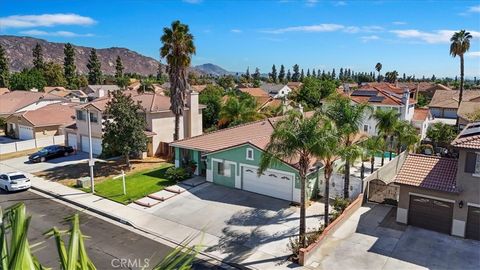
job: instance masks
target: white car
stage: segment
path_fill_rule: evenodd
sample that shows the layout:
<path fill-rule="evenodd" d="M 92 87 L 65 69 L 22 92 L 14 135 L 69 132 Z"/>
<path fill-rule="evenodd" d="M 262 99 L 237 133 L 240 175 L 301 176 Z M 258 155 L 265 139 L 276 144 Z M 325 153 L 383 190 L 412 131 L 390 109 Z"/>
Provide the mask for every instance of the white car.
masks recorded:
<path fill-rule="evenodd" d="M 18 172 L 14 172 L 12 173 L 0 174 L 0 188 L 1 188 L 7 191 L 16 191 L 29 189 L 31 186 L 31 180 L 22 173 Z"/>

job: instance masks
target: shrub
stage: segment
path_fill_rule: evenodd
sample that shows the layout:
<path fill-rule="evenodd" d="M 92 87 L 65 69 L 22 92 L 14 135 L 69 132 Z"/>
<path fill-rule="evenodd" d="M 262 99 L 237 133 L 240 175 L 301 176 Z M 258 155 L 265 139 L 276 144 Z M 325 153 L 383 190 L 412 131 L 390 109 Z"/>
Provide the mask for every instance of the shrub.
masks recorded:
<path fill-rule="evenodd" d="M 429 144 L 423 144 L 419 146 L 417 151 L 418 151 L 419 154 L 432 155 L 433 155 L 434 151 L 433 146 Z"/>
<path fill-rule="evenodd" d="M 299 235 L 294 237 L 290 237 L 289 239 L 289 243 L 287 245 L 288 249 L 292 252 L 294 259 L 297 260 L 299 255 L 300 247 L 300 239 Z M 323 225 L 318 228 L 312 231 L 307 232 L 306 235 L 306 243 L 307 247 L 316 242 L 324 230 L 324 226 Z"/>
<path fill-rule="evenodd" d="M 165 177 L 170 180 L 173 181 L 177 182 L 180 181 L 187 179 L 189 176 L 188 172 L 183 168 L 176 168 L 172 167 L 168 169 L 167 170 L 165 173 Z"/>
<path fill-rule="evenodd" d="M 341 214 L 347 207 L 350 203 L 351 202 L 347 199 L 345 199 L 338 197 L 336 197 L 333 202 L 333 206 L 335 210 L 335 211 Z"/>

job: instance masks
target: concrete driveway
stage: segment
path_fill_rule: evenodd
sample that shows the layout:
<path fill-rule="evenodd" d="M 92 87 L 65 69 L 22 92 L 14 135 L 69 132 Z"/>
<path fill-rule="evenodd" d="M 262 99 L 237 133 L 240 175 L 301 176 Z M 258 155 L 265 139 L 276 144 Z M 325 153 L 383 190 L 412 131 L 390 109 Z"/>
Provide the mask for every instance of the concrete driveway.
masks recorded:
<path fill-rule="evenodd" d="M 204 243 L 207 247 L 205 251 L 219 256 L 230 262 L 241 263 L 245 266 L 252 266 L 258 269 L 268 269 L 275 264 L 290 264 L 284 261 L 291 252 L 286 248 L 290 237 L 298 235 L 299 217 L 299 208 L 291 205 L 286 201 L 249 192 L 206 183 L 194 189 L 172 198 L 152 208 L 146 210 L 157 216 L 198 230 L 202 230 L 208 234 L 215 236 L 215 241 Z M 307 228 L 318 227 L 323 220 L 323 204 L 315 203 L 307 209 Z"/>
<path fill-rule="evenodd" d="M 315 269 L 366 269 L 371 270 L 380 269 L 384 270 L 413 269 L 458 269 L 467 270 L 480 269 L 480 241 L 468 240 L 410 226 L 400 225 L 395 222 L 395 209 L 391 207 L 382 205 L 367 205 L 361 208 L 334 233 L 331 237 L 327 238 L 320 249 L 315 255 L 314 262 L 308 266 Z"/>
<path fill-rule="evenodd" d="M 75 154 L 64 157 L 61 157 L 49 160 L 45 162 L 37 163 L 32 163 L 28 161 L 28 156 L 24 156 L 16 158 L 0 161 L 0 171 L 21 171 L 30 173 L 34 173 L 58 167 L 85 162 L 87 162 L 88 158 L 88 153 L 82 152 L 78 152 Z"/>

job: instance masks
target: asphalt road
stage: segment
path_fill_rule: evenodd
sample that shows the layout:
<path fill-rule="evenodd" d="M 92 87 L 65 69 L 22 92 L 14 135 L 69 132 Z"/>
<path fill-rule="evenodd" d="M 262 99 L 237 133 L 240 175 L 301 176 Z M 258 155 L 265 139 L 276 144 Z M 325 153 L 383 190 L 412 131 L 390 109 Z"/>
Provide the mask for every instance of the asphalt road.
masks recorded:
<path fill-rule="evenodd" d="M 88 254 L 98 269 L 140 269 L 144 267 L 150 269 L 171 251 L 170 247 L 114 224 L 82 212 L 80 216 L 81 229 L 83 234 L 91 237 L 85 241 Z M 60 229 L 69 230 L 69 223 L 64 221 L 65 218 L 71 216 L 79 211 L 57 202 L 28 191 L 7 194 L 0 189 L 0 207 L 4 208 L 19 202 L 25 202 L 28 214 L 32 216 L 28 236 L 30 245 L 39 244 L 32 249 L 34 254 L 43 265 L 55 269 L 59 269 L 58 256 L 54 240 L 47 238 L 42 234 L 55 226 Z M 193 269 L 223 269 L 203 261 L 197 261 Z M 131 262 L 129 266 L 124 262 Z"/>

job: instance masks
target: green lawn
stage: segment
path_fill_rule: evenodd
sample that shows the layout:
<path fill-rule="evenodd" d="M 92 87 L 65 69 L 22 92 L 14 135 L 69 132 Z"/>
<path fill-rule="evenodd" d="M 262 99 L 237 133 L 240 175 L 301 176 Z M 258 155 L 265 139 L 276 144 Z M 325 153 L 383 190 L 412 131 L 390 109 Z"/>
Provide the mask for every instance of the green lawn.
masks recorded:
<path fill-rule="evenodd" d="M 163 163 L 158 168 L 141 171 L 126 175 L 126 195 L 123 195 L 122 177 L 115 179 L 111 178 L 103 181 L 95 185 L 95 194 L 123 204 L 127 204 L 132 202 L 149 194 L 162 190 L 166 187 L 176 183 L 165 178 L 164 179 L 164 174 L 167 169 L 174 165 L 169 163 Z M 90 191 L 89 188 L 84 191 Z"/>

